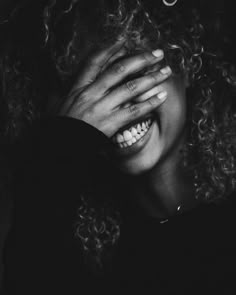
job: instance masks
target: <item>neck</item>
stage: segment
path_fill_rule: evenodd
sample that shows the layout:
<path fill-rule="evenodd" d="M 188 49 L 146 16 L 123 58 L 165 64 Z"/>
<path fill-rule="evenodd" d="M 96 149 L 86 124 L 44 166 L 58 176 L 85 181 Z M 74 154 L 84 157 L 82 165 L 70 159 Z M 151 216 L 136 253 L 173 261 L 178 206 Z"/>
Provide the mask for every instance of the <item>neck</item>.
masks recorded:
<path fill-rule="evenodd" d="M 139 206 L 150 216 L 161 218 L 166 218 L 177 213 L 191 209 L 196 206 L 197 202 L 194 197 L 194 189 L 192 172 L 187 170 L 182 164 L 182 156 L 179 151 L 177 153 L 168 159 L 166 159 L 160 163 L 150 171 L 147 173 L 134 179 L 135 183 L 132 187 L 135 187 L 135 196 Z"/>

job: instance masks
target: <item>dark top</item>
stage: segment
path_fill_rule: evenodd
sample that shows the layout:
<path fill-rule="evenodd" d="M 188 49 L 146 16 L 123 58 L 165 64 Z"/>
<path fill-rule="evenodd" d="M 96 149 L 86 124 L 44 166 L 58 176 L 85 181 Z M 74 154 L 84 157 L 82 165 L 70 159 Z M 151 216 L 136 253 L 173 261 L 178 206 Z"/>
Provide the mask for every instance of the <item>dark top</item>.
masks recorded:
<path fill-rule="evenodd" d="M 79 242 L 74 235 L 77 209 L 80 205 L 80 191 L 88 186 L 88 179 L 96 180 L 95 184 L 107 178 L 106 186 L 116 189 L 110 180 L 114 175 L 109 171 L 109 166 L 104 160 L 100 161 L 101 151 L 109 142 L 101 132 L 81 121 L 67 118 L 56 118 L 41 122 L 34 126 L 31 136 L 26 138 L 23 145 L 19 145 L 16 157 L 19 169 L 15 186 L 15 220 L 5 248 L 5 290 L 6 294 L 86 294 L 103 291 L 103 294 L 121 294 L 122 289 L 135 294 L 140 291 L 149 294 L 199 294 L 203 292 L 225 294 L 235 294 L 236 256 L 235 227 L 235 209 L 233 197 L 219 205 L 202 205 L 197 208 L 173 217 L 164 223 L 159 220 L 144 215 L 134 208 L 129 213 L 121 227 L 121 236 L 114 253 L 109 271 L 103 275 L 94 275 L 86 268 Z M 126 187 L 119 187 L 125 194 Z"/>

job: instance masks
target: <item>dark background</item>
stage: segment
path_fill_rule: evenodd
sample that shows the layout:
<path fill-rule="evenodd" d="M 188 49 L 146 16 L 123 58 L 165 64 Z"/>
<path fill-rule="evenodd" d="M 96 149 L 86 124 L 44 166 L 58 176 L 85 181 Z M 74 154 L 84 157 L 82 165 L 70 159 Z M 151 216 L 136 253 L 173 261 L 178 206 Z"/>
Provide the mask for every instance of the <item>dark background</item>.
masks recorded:
<path fill-rule="evenodd" d="M 229 52 L 230 58 L 236 65 L 236 15 L 235 0 L 209 0 L 211 1 L 203 0 L 195 1 L 191 1 L 201 5 L 202 2 L 205 6 L 207 2 L 208 7 L 206 13 L 210 12 L 215 11 L 219 14 L 220 17 L 223 17 L 224 21 L 228 28 L 231 44 L 227 51 Z M 5 239 L 10 226 L 10 222 L 11 202 L 5 194 L 3 194 L 0 189 L 0 286 L 1 284 L 2 274 L 3 270 L 2 259 L 2 251 Z M 20 3 L 26 0 L 0 0 L 0 26 L 4 26 L 4 22 L 8 19 L 10 14 L 14 11 L 15 7 Z M 45 1 L 45 0 L 30 0 L 33 1 Z M 178 0 L 181 1 L 190 1 L 188 0 Z M 4 45 L 5 44 L 0 44 L 0 47 Z"/>

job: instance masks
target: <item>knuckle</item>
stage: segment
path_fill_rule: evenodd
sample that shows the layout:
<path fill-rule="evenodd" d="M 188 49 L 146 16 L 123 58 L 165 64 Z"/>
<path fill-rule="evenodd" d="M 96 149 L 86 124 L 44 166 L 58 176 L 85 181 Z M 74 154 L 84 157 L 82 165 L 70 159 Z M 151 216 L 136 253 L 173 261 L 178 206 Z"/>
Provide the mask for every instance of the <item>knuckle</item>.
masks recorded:
<path fill-rule="evenodd" d="M 140 112 L 140 108 L 136 105 L 134 104 L 130 106 L 129 105 L 128 112 L 129 114 L 133 116 L 137 116 Z"/>
<path fill-rule="evenodd" d="M 96 55 L 92 57 L 87 61 L 86 68 L 91 69 L 95 69 L 97 71 L 101 70 L 103 66 L 103 64 L 101 60 L 101 57 L 97 55 Z"/>
<path fill-rule="evenodd" d="M 81 92 L 78 92 L 76 95 L 76 97 L 78 102 L 83 103 L 87 102 L 89 95 L 89 93 L 85 90 Z"/>
<path fill-rule="evenodd" d="M 96 108 L 98 107 L 94 105 L 87 107 L 82 107 L 78 108 L 80 109 L 81 116 L 86 119 L 87 122 L 93 121 L 97 116 L 97 113 L 100 111 Z"/>
<path fill-rule="evenodd" d="M 134 81 L 127 81 L 125 85 L 126 89 L 128 89 L 128 91 L 132 93 L 136 91 L 137 87 L 137 83 Z"/>
<path fill-rule="evenodd" d="M 93 115 L 99 115 L 103 114 L 103 109 L 104 109 L 103 105 L 101 106 L 102 105 L 98 102 L 95 103 L 94 102 L 91 106 L 90 104 L 90 113 Z"/>
<path fill-rule="evenodd" d="M 99 65 L 98 58 L 96 57 L 94 57 L 90 59 L 87 61 L 87 67 L 90 68 L 97 67 Z"/>
<path fill-rule="evenodd" d="M 142 58 L 144 62 L 149 63 L 152 61 L 153 61 L 153 57 L 150 55 L 152 54 L 150 54 L 146 52 L 142 54 Z"/>
<path fill-rule="evenodd" d="M 149 99 L 147 102 L 151 108 L 156 107 L 158 104 L 158 99 Z"/>
<path fill-rule="evenodd" d="M 86 91 L 84 91 L 77 95 L 77 96 L 75 100 L 75 104 L 78 105 L 76 106 L 82 110 L 89 108 L 93 106 L 93 100 L 91 99 L 91 95 Z"/>
<path fill-rule="evenodd" d="M 151 81 L 155 83 L 161 82 L 160 81 L 160 77 L 159 73 L 157 73 L 153 72 L 155 73 L 150 73 L 150 75 L 148 76 Z"/>
<path fill-rule="evenodd" d="M 124 72 L 126 68 L 125 67 L 121 62 L 117 62 L 119 63 L 115 63 L 112 67 L 112 71 L 117 74 L 120 74 Z"/>

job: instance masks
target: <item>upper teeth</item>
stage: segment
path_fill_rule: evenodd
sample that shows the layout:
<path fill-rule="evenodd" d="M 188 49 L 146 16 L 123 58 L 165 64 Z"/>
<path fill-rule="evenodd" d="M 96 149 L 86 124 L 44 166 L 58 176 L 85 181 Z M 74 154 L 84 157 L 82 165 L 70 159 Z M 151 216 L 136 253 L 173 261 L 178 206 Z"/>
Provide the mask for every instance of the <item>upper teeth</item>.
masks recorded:
<path fill-rule="evenodd" d="M 144 135 L 148 130 L 149 129 L 152 122 L 151 119 L 149 119 L 141 123 L 137 124 L 126 130 L 125 130 L 121 133 L 117 133 L 113 138 L 113 142 L 117 144 L 122 148 L 130 146 L 136 142 L 138 140 L 144 136 Z"/>

